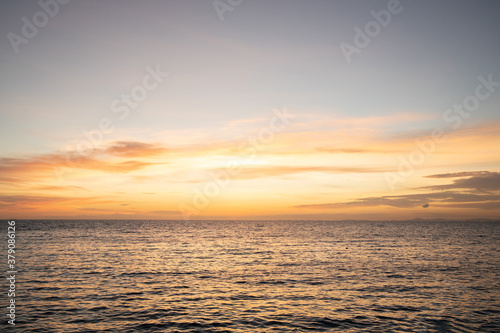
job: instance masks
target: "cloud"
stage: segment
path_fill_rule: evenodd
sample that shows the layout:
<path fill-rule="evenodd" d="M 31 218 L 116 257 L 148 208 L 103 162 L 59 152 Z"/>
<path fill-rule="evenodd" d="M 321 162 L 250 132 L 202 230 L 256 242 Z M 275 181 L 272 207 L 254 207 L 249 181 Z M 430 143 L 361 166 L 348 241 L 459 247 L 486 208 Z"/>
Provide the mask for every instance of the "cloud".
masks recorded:
<path fill-rule="evenodd" d="M 300 119 L 304 120 L 301 122 L 295 121 L 292 127 L 304 130 L 312 130 L 324 128 L 334 129 L 341 128 L 339 129 L 350 128 L 365 129 L 384 128 L 393 125 L 399 125 L 406 123 L 413 123 L 430 119 L 435 117 L 435 115 L 423 113 L 424 112 L 409 112 L 405 113 L 401 113 L 385 116 L 376 116 L 356 118 L 338 117 L 332 117 L 331 115 L 313 114 L 301 114 Z"/>
<path fill-rule="evenodd" d="M 383 168 L 372 168 L 350 167 L 336 167 L 314 166 L 264 166 L 260 167 L 241 167 L 238 173 L 230 177 L 233 179 L 250 179 L 266 177 L 286 176 L 293 174 L 314 172 L 329 173 L 372 173 L 394 171 Z M 226 169 L 222 168 L 211 169 L 212 172 L 226 172 Z"/>
<path fill-rule="evenodd" d="M 81 211 L 99 212 L 113 212 L 113 210 L 102 208 L 88 207 L 85 207 L 77 209 Z M 123 214 L 123 211 L 122 212 Z"/>
<path fill-rule="evenodd" d="M 485 175 L 493 174 L 495 172 L 483 171 L 474 171 L 470 172 L 462 172 L 454 173 L 438 174 L 425 176 L 425 178 L 459 178 L 472 176 Z"/>
<path fill-rule="evenodd" d="M 108 147 L 103 150 L 103 152 L 112 155 L 128 157 L 144 157 L 155 156 L 163 154 L 169 151 L 169 150 L 157 144 L 146 143 L 134 141 L 115 141 Z"/>
<path fill-rule="evenodd" d="M 148 212 L 157 215 L 178 215 L 180 214 L 179 211 L 160 210 L 155 210 L 157 211 L 152 211 Z"/>
<path fill-rule="evenodd" d="M 0 183 L 11 184 L 15 184 L 20 183 L 20 179 L 17 178 L 5 177 L 1 175 L 0 176 Z M 2 166 L 0 166 L 0 170 L 2 170 Z M 1 164 L 1 160 L 0 158 L 0 162 Z"/>
<path fill-rule="evenodd" d="M 293 207 L 300 208 L 313 208 L 324 209 L 348 207 L 359 207 L 382 206 L 389 206 L 401 208 L 412 208 L 427 205 L 431 202 L 451 203 L 497 201 L 500 205 L 500 195 L 494 194 L 477 194 L 463 193 L 448 191 L 449 192 L 435 193 L 414 194 L 395 196 L 386 196 L 362 198 L 354 201 L 338 203 L 329 203 L 317 204 L 299 205 Z"/>
<path fill-rule="evenodd" d="M 2 176 L 0 180 L 11 183 L 18 183 L 22 181 L 37 180 L 42 180 L 48 176 L 52 178 L 56 177 L 55 171 L 59 168 L 73 168 L 100 171 L 112 173 L 126 173 L 142 169 L 159 163 L 130 160 L 121 161 L 119 160 L 110 160 L 98 159 L 88 156 L 83 156 L 73 152 L 67 153 L 59 153 L 40 155 L 23 158 L 0 158 L 0 172 Z"/>
<path fill-rule="evenodd" d="M 58 207 L 66 205 L 74 205 L 97 204 L 103 204 L 116 203 L 115 201 L 106 198 L 94 197 L 70 197 L 54 196 L 32 195 L 0 195 L 0 206 L 7 207 L 18 207 L 22 208 L 35 206 L 38 207 Z"/>
<path fill-rule="evenodd" d="M 434 190 L 457 189 L 466 189 L 478 191 L 483 192 L 500 190 L 500 172 L 495 172 L 480 171 L 476 172 L 466 172 L 451 174 L 443 174 L 437 175 L 427 176 L 427 178 L 440 178 L 469 177 L 467 178 L 462 178 L 454 180 L 452 184 L 440 185 L 428 186 L 423 188 Z"/>
<path fill-rule="evenodd" d="M 441 207 L 462 208 L 471 208 L 475 209 L 494 210 L 500 210 L 500 201 L 494 201 L 490 202 L 486 202 L 468 203 L 453 204 L 439 205 L 434 205 L 437 207 Z"/>
<path fill-rule="evenodd" d="M 315 149 L 320 152 L 333 153 L 357 154 L 358 153 L 400 153 L 405 151 L 403 150 L 375 149 L 353 148 L 329 148 L 322 147 Z"/>
<path fill-rule="evenodd" d="M 430 202 L 437 207 L 460 208 L 500 209 L 500 173 L 496 172 L 479 171 L 477 172 L 464 172 L 452 174 L 433 175 L 427 178 L 448 178 L 464 176 L 469 177 L 454 180 L 452 184 L 431 186 L 424 187 L 420 189 L 430 189 L 436 192 L 403 195 L 360 198 L 356 200 L 347 202 L 298 205 L 294 208 L 332 209 L 334 208 L 357 207 L 388 206 L 400 208 L 430 207 Z"/>
<path fill-rule="evenodd" d="M 65 186 L 47 185 L 43 185 L 45 186 L 40 186 L 33 188 L 34 190 L 51 191 L 69 191 L 80 190 L 89 191 L 89 190 L 83 187 L 79 186 Z"/>

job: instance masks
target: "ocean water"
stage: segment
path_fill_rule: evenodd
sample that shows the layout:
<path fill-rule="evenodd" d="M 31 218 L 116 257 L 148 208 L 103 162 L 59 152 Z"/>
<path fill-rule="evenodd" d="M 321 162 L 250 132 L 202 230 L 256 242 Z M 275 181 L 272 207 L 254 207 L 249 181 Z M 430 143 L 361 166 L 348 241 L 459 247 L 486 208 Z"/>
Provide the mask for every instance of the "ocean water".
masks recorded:
<path fill-rule="evenodd" d="M 23 332 L 500 332 L 500 222 L 367 222 L 283 221 L 135 221 L 45 220 L 41 221 L 17 221 L 16 329 L 3 322 L 2 329 Z"/>

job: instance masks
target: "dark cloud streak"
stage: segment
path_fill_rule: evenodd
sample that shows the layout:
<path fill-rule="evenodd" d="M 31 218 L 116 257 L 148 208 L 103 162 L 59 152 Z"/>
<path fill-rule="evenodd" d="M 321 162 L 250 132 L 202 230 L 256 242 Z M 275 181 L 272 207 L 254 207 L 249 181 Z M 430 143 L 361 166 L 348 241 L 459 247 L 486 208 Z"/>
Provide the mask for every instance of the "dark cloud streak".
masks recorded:
<path fill-rule="evenodd" d="M 429 189 L 435 192 L 392 196 L 386 196 L 362 198 L 354 201 L 337 203 L 330 203 L 299 205 L 293 207 L 298 208 L 308 208 L 327 209 L 351 207 L 389 206 L 400 208 L 430 207 L 430 203 L 437 207 L 491 209 L 500 209 L 500 173 L 496 172 L 480 171 L 475 172 L 466 172 L 435 175 L 427 176 L 427 178 L 445 178 L 468 177 L 454 180 L 451 184 L 430 186 L 419 188 L 422 189 Z"/>

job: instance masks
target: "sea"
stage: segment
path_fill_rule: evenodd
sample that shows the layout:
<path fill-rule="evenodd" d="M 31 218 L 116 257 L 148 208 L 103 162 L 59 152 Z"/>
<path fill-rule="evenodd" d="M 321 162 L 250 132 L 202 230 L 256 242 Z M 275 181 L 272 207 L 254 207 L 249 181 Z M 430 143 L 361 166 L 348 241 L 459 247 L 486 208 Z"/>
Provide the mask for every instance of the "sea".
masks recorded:
<path fill-rule="evenodd" d="M 343 332 L 500 332 L 500 222 L 482 221 L 240 221 L 55 220 L 16 220 L 15 326 L 8 323 L 7 281 L 1 298 L 4 319 L 0 330 L 6 332 Z M 3 221 L 4 267 L 7 272 L 7 221 Z"/>

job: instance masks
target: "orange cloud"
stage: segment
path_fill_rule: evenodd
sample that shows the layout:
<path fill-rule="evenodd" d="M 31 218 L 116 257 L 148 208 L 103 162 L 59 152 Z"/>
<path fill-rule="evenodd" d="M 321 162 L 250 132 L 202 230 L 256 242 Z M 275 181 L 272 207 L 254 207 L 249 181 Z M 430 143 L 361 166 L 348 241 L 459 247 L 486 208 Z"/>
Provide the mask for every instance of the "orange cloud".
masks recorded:
<path fill-rule="evenodd" d="M 58 153 L 41 155 L 24 158 L 0 158 L 0 173 L 2 174 L 0 181 L 14 183 L 23 180 L 39 180 L 41 174 L 50 174 L 53 178 L 55 169 L 63 167 L 101 171 L 112 173 L 126 173 L 142 169 L 158 163 L 140 161 L 136 160 L 116 161 L 95 158 L 88 155 L 81 155 L 75 152 L 62 153 Z M 125 157 L 137 157 L 142 153 L 147 156 L 154 155 L 164 151 L 157 147 L 130 145 L 130 143 L 126 145 L 114 145 L 106 149 L 106 152 L 110 152 Z"/>
<path fill-rule="evenodd" d="M 285 214 L 291 205 L 321 213 L 321 209 L 332 209 L 336 212 L 358 214 L 389 210 L 388 217 L 396 210 L 418 209 L 426 214 L 437 208 L 456 210 L 460 207 L 495 212 L 495 205 L 500 203 L 498 184 L 500 179 L 495 172 L 477 171 L 451 172 L 471 169 L 471 165 L 494 165 L 499 161 L 500 124 L 496 123 L 451 132 L 447 141 L 438 145 L 432 156 L 416 169 L 417 180 L 409 180 L 405 192 L 410 188 L 419 193 L 383 195 L 389 190 L 384 182 L 383 172 L 397 172 L 399 156 L 405 156 L 415 148 L 415 139 L 429 137 L 425 131 L 404 136 L 385 135 L 381 129 L 384 122 L 413 121 L 411 116 L 387 119 L 332 120 L 326 123 L 321 119 L 306 119 L 304 123 L 294 124 L 289 132 L 276 133 L 272 142 L 254 148 L 241 136 L 213 139 L 205 133 L 189 143 L 168 139 L 169 145 L 129 140 L 113 141 L 83 155 L 73 152 L 48 154 L 0 159 L 0 181 L 5 185 L 0 200 L 4 213 L 21 212 L 25 209 L 35 212 L 62 212 L 68 216 L 77 216 L 79 211 L 85 211 L 94 216 L 118 216 L 116 212 L 137 216 L 175 216 L 176 201 L 191 196 L 198 183 L 211 180 L 209 173 L 228 172 L 224 167 L 228 161 L 241 162 L 239 170 L 229 179 L 246 181 L 236 183 L 221 191 L 221 196 L 214 199 L 206 214 L 226 214 L 240 215 L 258 208 L 265 214 Z M 71 169 L 75 173 L 67 173 L 62 182 L 56 176 L 59 169 Z M 262 120 L 243 120 L 241 124 L 253 126 Z M 429 176 L 421 174 L 430 168 L 434 174 Z M 327 187 L 333 180 L 340 188 Z M 262 200 L 262 192 L 274 199 Z M 284 199 L 278 194 L 285 192 L 291 196 Z M 319 198 L 333 198 L 317 203 Z M 142 193 L 155 193 L 148 196 Z"/>
<path fill-rule="evenodd" d="M 377 149 L 355 148 L 329 148 L 321 147 L 316 149 L 317 151 L 322 152 L 331 153 L 335 154 L 336 153 L 349 154 L 370 153 L 370 154 L 379 153 L 384 153 L 382 154 L 391 153 L 402 153 L 406 151 L 401 150 L 381 149 Z"/>
<path fill-rule="evenodd" d="M 143 157 L 156 156 L 161 155 L 170 151 L 158 144 L 145 143 L 141 142 L 131 141 L 117 141 L 112 143 L 109 147 L 106 148 L 102 151 L 108 154 L 126 157 Z"/>
<path fill-rule="evenodd" d="M 37 208 L 63 206 L 72 205 L 70 206 L 79 205 L 77 206 L 88 204 L 101 204 L 118 203 L 116 201 L 99 197 L 69 197 L 53 196 L 31 195 L 0 195 L 0 206 L 9 208 L 16 207 L 24 209 L 30 207 L 39 207 Z"/>
<path fill-rule="evenodd" d="M 336 167 L 314 166 L 260 166 L 258 167 L 241 167 L 238 172 L 235 172 L 235 176 L 231 176 L 231 179 L 250 179 L 266 177 L 275 177 L 301 173 L 319 172 L 322 173 L 372 173 L 394 171 L 391 169 L 371 167 L 373 168 L 349 167 Z M 209 170 L 216 173 L 222 172 L 226 172 L 226 169 L 222 168 L 217 168 Z"/>
<path fill-rule="evenodd" d="M 89 191 L 89 190 L 83 187 L 79 186 L 64 186 L 48 185 L 44 185 L 42 186 L 38 186 L 33 188 L 34 190 L 41 191 L 73 191 L 78 190 Z"/>

